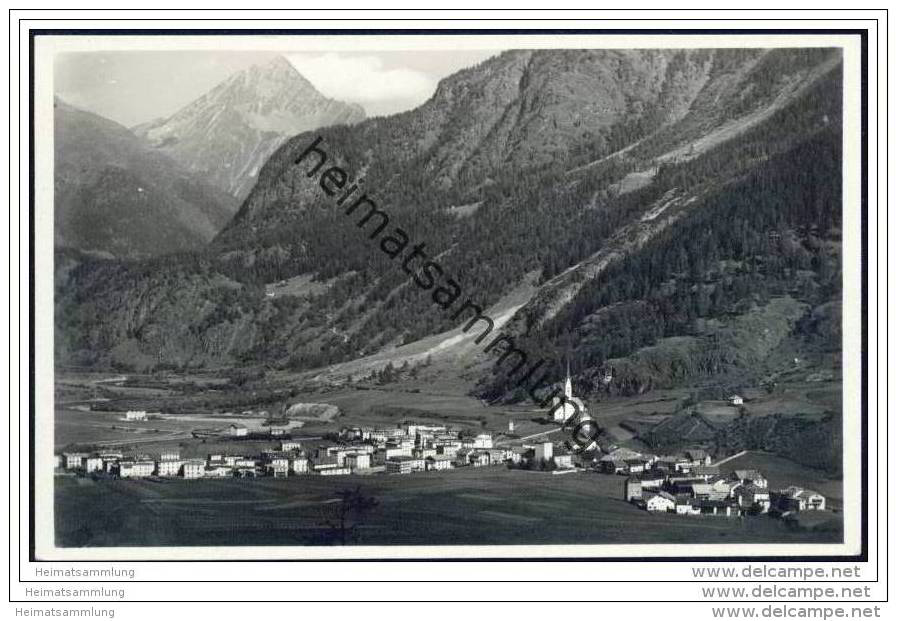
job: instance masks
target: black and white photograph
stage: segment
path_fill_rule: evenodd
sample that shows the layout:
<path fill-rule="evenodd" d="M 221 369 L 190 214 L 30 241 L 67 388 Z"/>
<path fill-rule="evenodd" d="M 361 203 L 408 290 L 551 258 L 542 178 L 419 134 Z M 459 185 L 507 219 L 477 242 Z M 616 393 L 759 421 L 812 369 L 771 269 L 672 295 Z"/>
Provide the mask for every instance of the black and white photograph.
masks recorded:
<path fill-rule="evenodd" d="M 131 35 L 49 36 L 36 41 L 34 83 L 36 244 L 38 387 L 34 422 L 37 549 L 45 559 L 209 558 L 204 550 L 234 558 L 575 558 L 858 554 L 863 526 L 860 457 L 864 450 L 861 314 L 860 85 L 857 49 L 826 36 L 541 35 Z"/>

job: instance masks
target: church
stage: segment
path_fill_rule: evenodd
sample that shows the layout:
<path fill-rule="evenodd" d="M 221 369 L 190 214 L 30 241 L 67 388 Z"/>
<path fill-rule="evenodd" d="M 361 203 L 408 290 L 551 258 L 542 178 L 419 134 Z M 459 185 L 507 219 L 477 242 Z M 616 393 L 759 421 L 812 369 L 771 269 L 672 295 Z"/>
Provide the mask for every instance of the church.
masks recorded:
<path fill-rule="evenodd" d="M 568 364 L 564 387 L 563 398 L 559 397 L 555 397 L 552 401 L 551 413 L 554 421 L 562 423 L 566 421 L 574 425 L 582 420 L 590 420 L 586 407 L 582 400 L 573 395 L 572 381 Z"/>
<path fill-rule="evenodd" d="M 580 445 L 578 450 L 590 450 L 597 447 L 597 443 L 593 437 L 589 425 L 585 425 L 586 421 L 592 421 L 587 408 L 581 399 L 573 395 L 572 382 L 568 365 L 567 374 L 565 379 L 563 397 L 555 397 L 552 402 L 551 416 L 554 422 L 560 423 L 569 428 L 574 430 L 575 442 Z M 594 429 L 594 423 L 590 426 Z"/>

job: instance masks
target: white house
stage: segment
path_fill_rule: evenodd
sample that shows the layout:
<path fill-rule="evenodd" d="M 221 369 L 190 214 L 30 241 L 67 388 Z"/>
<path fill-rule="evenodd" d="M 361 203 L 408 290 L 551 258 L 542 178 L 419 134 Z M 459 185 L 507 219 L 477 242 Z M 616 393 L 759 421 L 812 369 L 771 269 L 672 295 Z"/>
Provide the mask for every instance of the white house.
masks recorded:
<path fill-rule="evenodd" d="M 248 435 L 248 428 L 241 424 L 231 424 L 228 428 L 228 432 L 230 436 L 237 437 L 242 437 Z"/>
<path fill-rule="evenodd" d="M 292 451 L 301 449 L 301 442 L 295 441 L 282 441 L 280 444 L 280 451 Z"/>
<path fill-rule="evenodd" d="M 371 466 L 371 456 L 366 453 L 353 453 L 355 454 L 350 454 L 345 457 L 344 465 L 353 470 L 360 470 L 369 469 Z"/>
<path fill-rule="evenodd" d="M 125 414 L 125 420 L 130 421 L 143 421 L 147 419 L 147 411 L 127 411 Z"/>
<path fill-rule="evenodd" d="M 231 477 L 233 474 L 233 469 L 226 464 L 220 463 L 206 466 L 203 476 L 209 478 L 220 478 Z"/>
<path fill-rule="evenodd" d="M 392 474 L 408 474 L 417 471 L 425 470 L 424 460 L 417 458 L 403 456 L 388 459 L 386 463 L 386 472 Z"/>
<path fill-rule="evenodd" d="M 781 510 L 788 511 L 825 510 L 826 501 L 824 496 L 815 491 L 809 490 L 795 486 L 792 486 L 780 491 L 777 495 L 778 505 Z"/>
<path fill-rule="evenodd" d="M 728 401 L 730 405 L 737 406 L 743 405 L 743 397 L 736 394 L 729 396 Z"/>
<path fill-rule="evenodd" d="M 348 475 L 352 472 L 349 468 L 344 467 L 336 467 L 332 468 L 322 469 L 316 473 L 323 476 L 331 476 Z"/>
<path fill-rule="evenodd" d="M 826 504 L 826 500 L 824 496 L 817 492 L 810 490 L 801 490 L 803 491 L 799 494 L 806 499 L 806 510 L 814 510 L 821 511 L 825 510 Z"/>
<path fill-rule="evenodd" d="M 161 460 L 156 463 L 156 470 L 155 472 L 157 476 L 170 477 L 179 476 L 183 461 L 177 459 L 175 460 Z"/>
<path fill-rule="evenodd" d="M 84 453 L 79 453 L 64 453 L 63 455 L 66 469 L 80 469 L 83 464 L 83 460 L 88 456 Z"/>
<path fill-rule="evenodd" d="M 700 507 L 692 503 L 691 499 L 685 498 L 677 499 L 675 509 L 676 515 L 700 515 L 701 511 Z"/>
<path fill-rule="evenodd" d="M 307 474 L 309 470 L 309 464 L 308 460 L 304 457 L 297 457 L 292 460 L 291 464 L 291 468 L 294 474 Z"/>
<path fill-rule="evenodd" d="M 388 461 L 394 458 L 411 457 L 413 449 L 412 447 L 405 447 L 393 446 L 385 449 L 382 454 L 384 461 Z"/>
<path fill-rule="evenodd" d="M 553 443 L 549 442 L 541 442 L 543 443 L 536 444 L 534 448 L 535 451 L 534 456 L 537 463 L 543 460 L 551 460 L 553 457 Z"/>
<path fill-rule="evenodd" d="M 555 454 L 553 458 L 555 465 L 558 469 L 569 469 L 573 468 L 573 464 L 572 455 L 568 453 L 562 454 Z"/>
<path fill-rule="evenodd" d="M 743 510 L 738 504 L 728 500 L 696 500 L 692 502 L 694 506 L 698 507 L 702 515 L 733 516 L 739 516 L 743 514 Z"/>
<path fill-rule="evenodd" d="M 161 452 L 160 457 L 160 461 L 175 461 L 180 459 L 179 451 L 172 451 L 168 450 L 170 451 L 165 451 Z"/>
<path fill-rule="evenodd" d="M 269 460 L 266 464 L 266 473 L 268 476 L 272 476 L 276 478 L 280 478 L 287 477 L 290 469 L 290 463 L 288 459 L 284 458 L 276 458 Z"/>
<path fill-rule="evenodd" d="M 751 484 L 759 488 L 768 488 L 768 481 L 759 471 L 752 469 L 743 469 L 739 470 L 735 470 L 732 475 L 733 479 L 740 482 L 745 485 Z"/>
<path fill-rule="evenodd" d="M 670 512 L 675 510 L 676 504 L 676 500 L 671 494 L 664 492 L 659 493 L 649 497 L 645 502 L 645 507 L 647 511 L 654 512 Z"/>
<path fill-rule="evenodd" d="M 314 472 L 319 474 L 322 472 L 327 470 L 343 468 L 340 464 L 336 463 L 335 458 L 327 458 L 327 460 L 314 459 L 310 461 L 311 468 Z"/>
<path fill-rule="evenodd" d="M 441 470 L 450 469 L 454 467 L 452 462 L 453 458 L 449 455 L 434 455 L 436 456 L 431 456 L 426 459 L 426 470 Z"/>
<path fill-rule="evenodd" d="M 97 457 L 89 457 L 84 460 L 84 470 L 88 473 L 100 471 L 104 470 L 104 462 L 101 457 L 95 456 Z"/>
<path fill-rule="evenodd" d="M 118 463 L 118 473 L 121 478 L 134 478 L 151 476 L 155 469 L 155 463 L 151 461 L 123 461 Z"/>
<path fill-rule="evenodd" d="M 191 461 L 183 464 L 182 471 L 182 475 L 184 479 L 196 479 L 203 478 L 205 474 L 205 463 L 198 461 Z"/>
<path fill-rule="evenodd" d="M 482 449 L 489 449 L 493 447 L 493 440 L 491 434 L 478 434 L 474 439 L 473 444 L 473 448 Z"/>

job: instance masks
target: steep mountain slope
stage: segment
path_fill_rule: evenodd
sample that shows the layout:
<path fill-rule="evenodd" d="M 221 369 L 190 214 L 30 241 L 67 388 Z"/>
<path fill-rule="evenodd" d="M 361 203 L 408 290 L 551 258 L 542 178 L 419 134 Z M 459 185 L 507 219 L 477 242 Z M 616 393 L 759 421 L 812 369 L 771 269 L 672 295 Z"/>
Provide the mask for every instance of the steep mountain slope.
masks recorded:
<path fill-rule="evenodd" d="M 236 207 L 233 199 L 186 172 L 170 158 L 150 150 L 126 128 L 112 121 L 73 107 L 57 99 L 54 105 L 54 202 L 55 240 L 57 245 L 119 257 L 150 256 L 169 252 L 193 250 L 207 243 L 231 217 Z"/>
<path fill-rule="evenodd" d="M 202 256 L 135 266 L 100 262 L 75 263 L 58 289 L 59 359 L 152 367 L 160 350 L 177 365 L 262 363 L 288 369 L 308 369 L 369 355 L 370 366 L 352 365 L 352 374 L 383 364 L 391 357 L 451 356 L 469 349 L 474 333 L 458 334 L 468 315 L 452 318 L 461 303 L 441 308 L 359 226 L 360 214 L 347 218 L 297 160 L 319 134 L 330 164 L 339 163 L 389 215 L 391 227 L 402 227 L 414 244 L 422 242 L 469 299 L 490 310 L 535 358 L 574 355 L 589 390 L 643 391 L 653 386 L 690 382 L 696 375 L 745 370 L 787 342 L 810 334 L 822 348 L 833 320 L 811 321 L 838 300 L 840 189 L 840 56 L 836 50 L 511 51 L 446 79 L 422 107 L 396 116 L 306 133 L 289 140 L 271 156 L 237 215 Z M 776 328 L 765 348 L 745 348 L 743 335 L 754 311 L 774 314 Z M 487 375 L 479 391 L 490 399 L 512 393 L 502 369 Z M 608 387 L 600 379 L 609 364 L 618 373 Z M 316 280 L 302 292 L 293 282 Z"/>
<path fill-rule="evenodd" d="M 324 126 L 356 123 L 365 117 L 360 106 L 332 100 L 323 96 L 281 56 L 263 66 L 255 66 L 235 74 L 167 119 L 160 119 L 135 127 L 133 131 L 153 147 L 177 160 L 192 172 L 202 175 L 209 183 L 242 200 L 255 183 L 258 172 L 271 153 L 288 138 L 299 133 Z"/>

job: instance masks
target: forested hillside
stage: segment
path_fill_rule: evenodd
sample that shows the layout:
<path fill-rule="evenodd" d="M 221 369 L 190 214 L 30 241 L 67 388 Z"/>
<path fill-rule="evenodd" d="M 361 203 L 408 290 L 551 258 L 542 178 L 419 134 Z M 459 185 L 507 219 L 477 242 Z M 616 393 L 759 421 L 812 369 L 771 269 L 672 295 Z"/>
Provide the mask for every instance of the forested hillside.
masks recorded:
<path fill-rule="evenodd" d="M 54 224 L 56 245 L 102 255 L 123 258 L 147 257 L 169 252 L 202 249 L 232 216 L 238 205 L 233 199 L 198 177 L 184 170 L 173 160 L 148 148 L 124 127 L 110 120 L 71 106 L 58 99 L 54 102 Z"/>
<path fill-rule="evenodd" d="M 427 104 L 403 114 L 297 135 L 271 156 L 235 218 L 204 252 L 126 263 L 60 255 L 57 295 L 57 358 L 71 363 L 140 368 L 257 364 L 289 370 L 310 369 L 396 347 L 458 326 L 454 321 L 356 226 L 357 219 L 344 216 L 296 160 L 318 135 L 331 163 L 343 166 L 399 227 L 441 263 L 470 299 L 486 308 L 530 278 L 537 291 L 506 326 L 526 349 L 556 361 L 573 358 L 581 391 L 641 392 L 655 386 L 685 384 L 702 375 L 761 371 L 765 360 L 785 346 L 830 351 L 839 347 L 841 77 L 839 52 L 832 50 L 663 50 L 619 51 L 511 51 L 445 79 Z M 475 389 L 489 398 L 517 398 L 499 367 Z M 772 331 L 758 344 L 746 339 L 761 315 Z M 313 283 L 301 292 L 293 281 Z"/>

